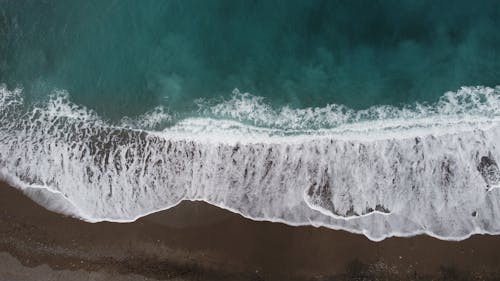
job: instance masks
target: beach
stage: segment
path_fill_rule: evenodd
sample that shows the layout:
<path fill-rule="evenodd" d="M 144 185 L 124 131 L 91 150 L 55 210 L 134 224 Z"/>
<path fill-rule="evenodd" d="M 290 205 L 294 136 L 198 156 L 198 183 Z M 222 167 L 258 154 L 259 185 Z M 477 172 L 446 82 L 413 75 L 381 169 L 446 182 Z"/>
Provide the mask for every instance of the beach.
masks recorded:
<path fill-rule="evenodd" d="M 30 1 L 0 0 L 0 281 L 109 280 L 245 281 L 500 280 L 500 12 L 500 1 L 328 0 L 213 0 Z"/>
<path fill-rule="evenodd" d="M 379 242 L 372 242 L 362 235 L 322 228 L 288 226 L 284 224 L 253 221 L 202 202 L 184 202 L 174 208 L 146 216 L 132 223 L 88 223 L 45 210 L 13 188 L 3 183 L 0 187 L 0 258 L 0 280 L 273 280 L 498 280 L 500 273 L 500 236 L 476 235 L 461 242 L 445 241 L 426 236 L 403 238 L 389 238 Z"/>

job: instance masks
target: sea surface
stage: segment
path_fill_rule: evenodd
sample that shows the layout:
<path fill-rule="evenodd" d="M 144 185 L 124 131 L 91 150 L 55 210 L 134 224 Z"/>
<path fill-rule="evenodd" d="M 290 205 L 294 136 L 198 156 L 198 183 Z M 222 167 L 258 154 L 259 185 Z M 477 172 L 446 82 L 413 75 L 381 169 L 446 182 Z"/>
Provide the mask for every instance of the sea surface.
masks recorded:
<path fill-rule="evenodd" d="M 426 234 L 442 239 L 462 240 L 476 233 L 500 234 L 500 106 L 500 1 L 460 1 L 262 0 L 68 1 L 28 1 L 0 0 L 0 180 L 9 182 L 46 208 L 92 222 L 104 221 L 127 222 L 176 205 L 183 200 L 202 200 L 255 220 L 282 222 L 292 225 L 314 225 L 360 233 L 375 241 L 394 236 Z"/>

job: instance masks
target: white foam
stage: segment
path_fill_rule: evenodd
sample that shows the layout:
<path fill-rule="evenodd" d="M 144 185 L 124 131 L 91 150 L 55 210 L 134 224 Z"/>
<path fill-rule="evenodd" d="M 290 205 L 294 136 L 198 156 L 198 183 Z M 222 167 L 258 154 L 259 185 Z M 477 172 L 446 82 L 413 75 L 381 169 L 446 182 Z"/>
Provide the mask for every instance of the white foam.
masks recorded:
<path fill-rule="evenodd" d="M 0 178 L 15 179 L 14 185 L 30 187 L 30 194 L 46 207 L 91 221 L 132 221 L 147 214 L 174 206 L 183 200 L 202 200 L 256 220 L 278 221 L 294 225 L 315 225 L 361 233 L 373 240 L 380 240 L 390 236 L 407 236 L 422 233 L 449 240 L 463 239 L 474 233 L 500 233 L 500 221 L 496 215 L 500 209 L 499 192 L 500 172 L 496 163 L 500 158 L 500 151 L 497 146 L 500 135 L 500 88 L 465 87 L 454 93 L 447 93 L 437 104 L 400 109 L 388 106 L 376 107 L 358 112 L 334 105 L 319 109 L 272 109 L 259 98 L 244 95 L 240 105 L 238 94 L 231 100 L 208 108 L 210 115 L 218 118 L 201 117 L 185 119 L 162 131 L 150 131 L 140 128 L 142 120 L 164 120 L 166 112 L 142 115 L 138 120 L 124 119 L 121 126 L 114 126 L 102 120 L 93 112 L 71 103 L 65 93 L 58 93 L 45 104 L 23 112 L 22 94 L 2 87 L 0 91 L 0 125 Z M 18 102 L 2 102 L 10 99 Z"/>
<path fill-rule="evenodd" d="M 254 96 L 248 93 L 241 93 L 236 89 L 230 99 L 211 106 L 208 101 L 199 101 L 199 111 L 205 114 L 237 121 L 250 123 L 254 125 L 298 131 L 303 130 L 331 128 L 366 121 L 385 121 L 394 119 L 407 121 L 431 117 L 440 121 L 445 121 L 449 117 L 473 116 L 477 115 L 485 117 L 499 116 L 500 100 L 498 96 L 498 88 L 478 87 L 463 87 L 455 92 L 447 92 L 434 104 L 425 104 L 419 103 L 401 108 L 387 105 L 375 106 L 362 110 L 354 110 L 342 105 L 331 104 L 324 107 L 308 108 L 291 108 L 287 106 L 278 109 L 274 109 L 266 103 L 263 97 Z"/>
<path fill-rule="evenodd" d="M 120 125 L 121 127 L 130 128 L 140 128 L 146 130 L 154 130 L 163 127 L 167 124 L 170 124 L 173 120 L 172 115 L 164 107 L 158 106 L 152 110 L 145 113 L 135 118 L 125 117 L 121 119 Z"/>

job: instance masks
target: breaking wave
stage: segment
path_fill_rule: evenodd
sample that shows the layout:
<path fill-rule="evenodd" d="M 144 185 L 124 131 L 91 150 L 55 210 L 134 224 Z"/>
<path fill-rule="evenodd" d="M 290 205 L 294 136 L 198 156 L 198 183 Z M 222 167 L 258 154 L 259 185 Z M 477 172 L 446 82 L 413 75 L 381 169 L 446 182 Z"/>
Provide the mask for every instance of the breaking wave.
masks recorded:
<path fill-rule="evenodd" d="M 56 92 L 46 102 L 27 106 L 21 89 L 9 90 L 4 85 L 0 89 L 0 179 L 7 181 L 47 208 L 92 222 L 105 221 L 127 222 L 156 211 L 170 208 L 183 200 L 202 200 L 252 219 L 282 222 L 292 225 L 313 225 L 362 233 L 374 241 L 393 236 L 407 236 L 425 233 L 442 239 L 455 240 L 464 239 L 475 233 L 500 233 L 500 172 L 497 162 L 500 158 L 500 151 L 497 144 L 500 139 L 500 88 L 464 87 L 455 92 L 447 92 L 436 104 L 417 104 L 401 108 L 390 106 L 378 106 L 356 111 L 341 105 L 331 105 L 321 108 L 296 109 L 287 107 L 274 109 L 261 98 L 235 91 L 231 99 L 217 104 L 199 100 L 196 117 L 177 119 L 164 108 L 157 108 L 137 118 L 123 118 L 118 124 L 107 121 L 91 110 L 73 103 L 66 92 Z"/>

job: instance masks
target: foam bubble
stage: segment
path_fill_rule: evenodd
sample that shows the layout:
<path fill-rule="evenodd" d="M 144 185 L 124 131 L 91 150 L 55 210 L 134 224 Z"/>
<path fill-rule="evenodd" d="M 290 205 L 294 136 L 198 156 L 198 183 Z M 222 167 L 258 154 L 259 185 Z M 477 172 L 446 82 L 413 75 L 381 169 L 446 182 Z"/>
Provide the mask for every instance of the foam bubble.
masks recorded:
<path fill-rule="evenodd" d="M 256 220 L 278 221 L 294 225 L 315 225 L 361 233 L 374 240 L 380 240 L 390 236 L 405 236 L 424 233 L 444 239 L 463 239 L 474 233 L 500 233 L 499 172 L 500 151 L 497 146 L 500 135 L 500 88 L 465 87 L 454 93 L 446 93 L 437 104 L 400 108 L 383 106 L 357 111 L 334 105 L 319 109 L 272 109 L 259 98 L 237 93 L 230 101 L 206 107 L 205 116 L 184 119 L 162 130 L 150 130 L 168 117 L 163 110 L 156 110 L 137 119 L 125 119 L 120 126 L 107 123 L 92 111 L 72 103 L 65 92 L 58 92 L 45 103 L 24 110 L 21 91 L 1 89 L 0 144 L 0 177 L 30 188 L 30 194 L 46 207 L 91 221 L 131 221 L 147 214 L 174 206 L 183 200 L 202 200 Z"/>

